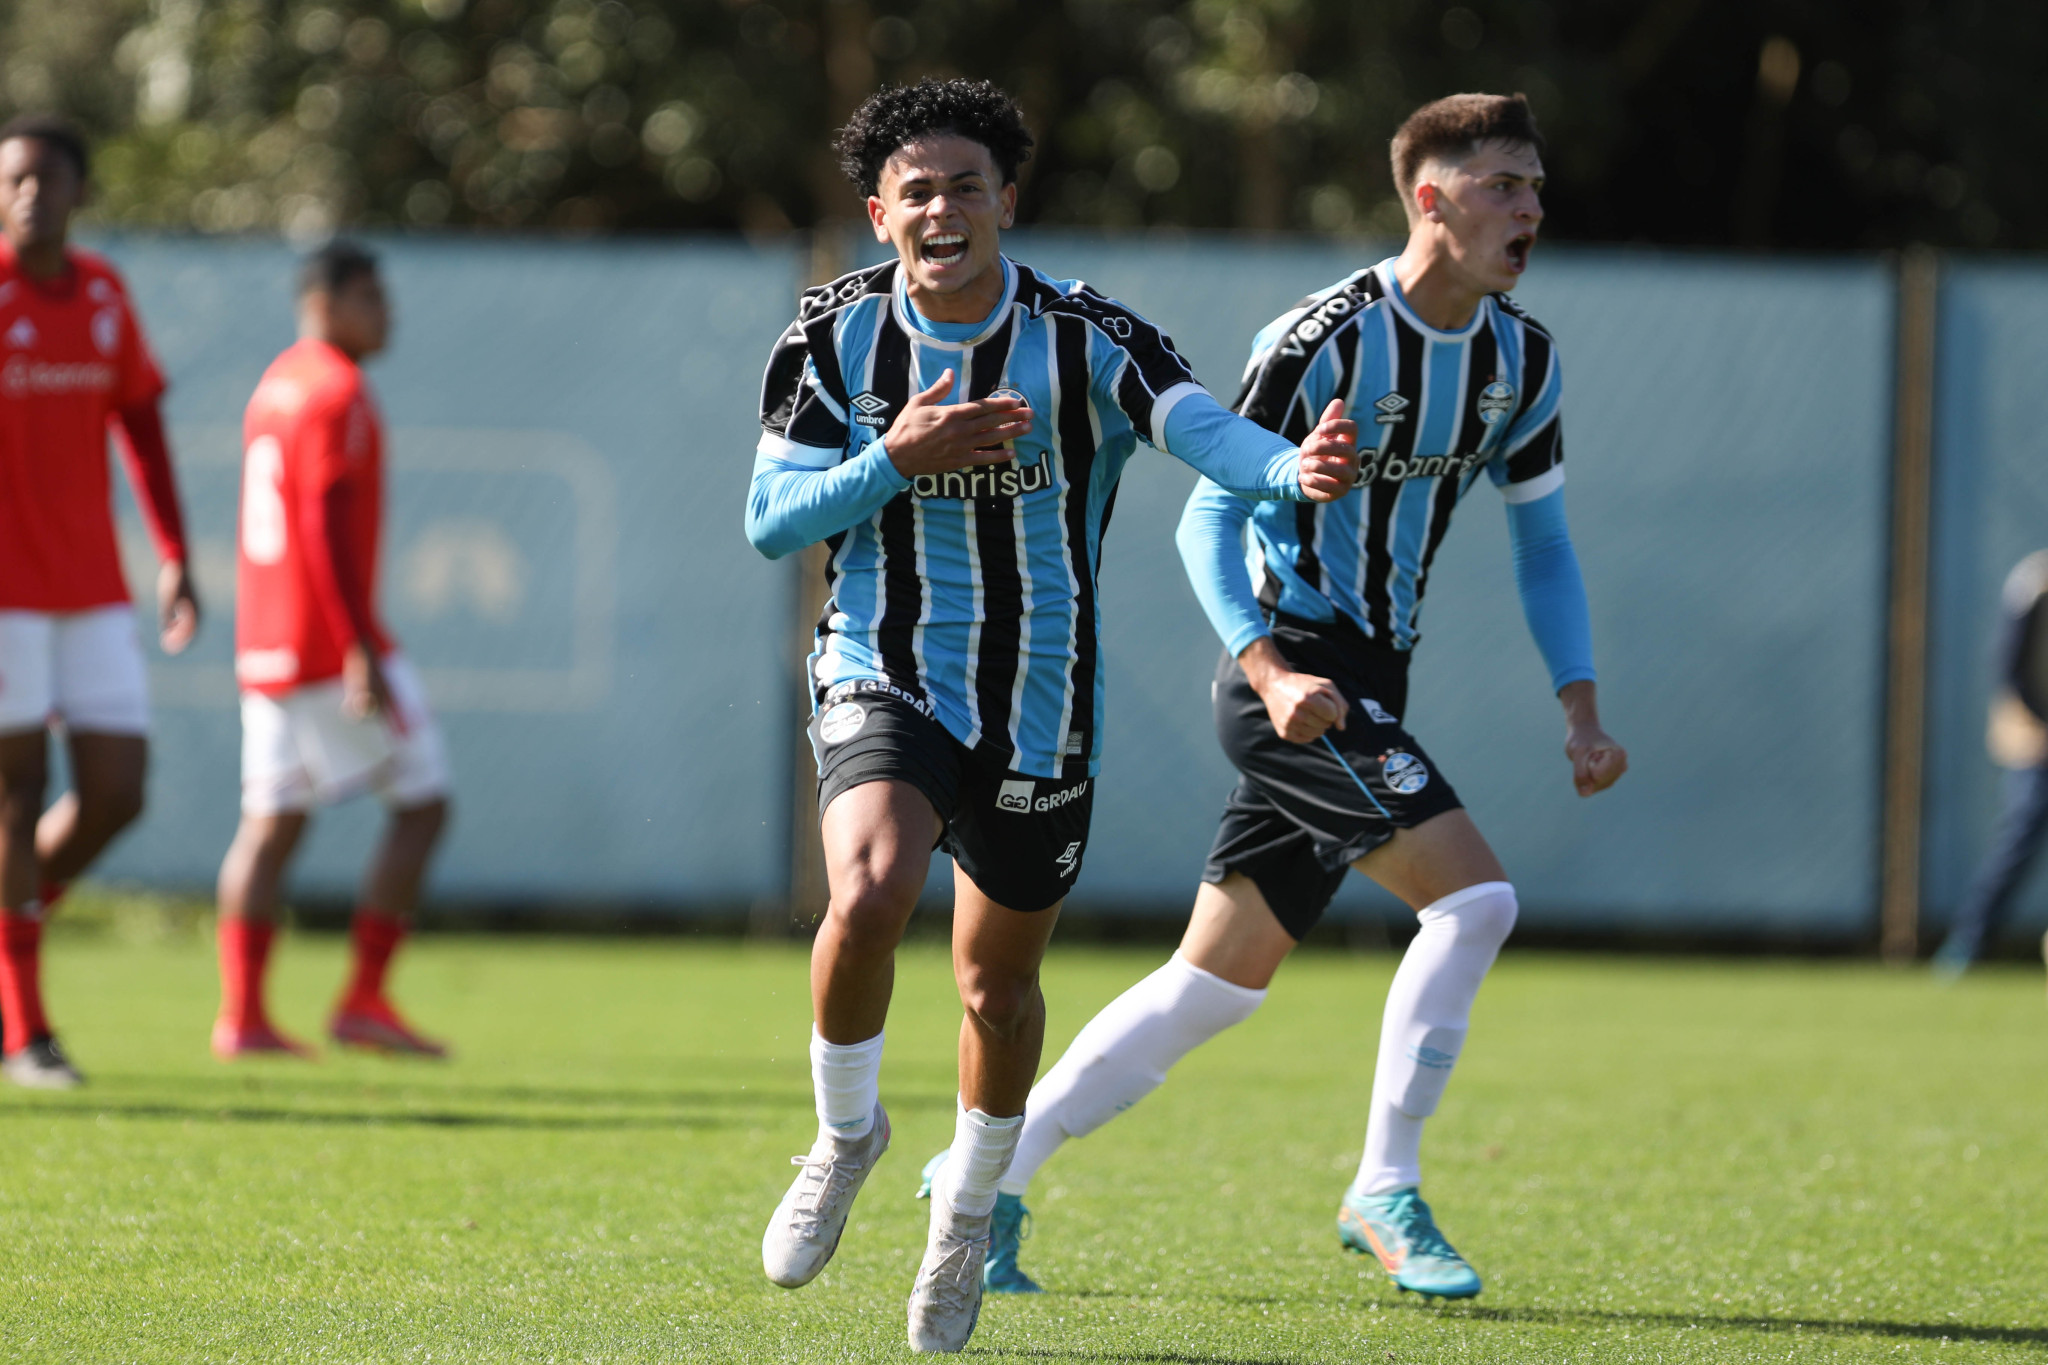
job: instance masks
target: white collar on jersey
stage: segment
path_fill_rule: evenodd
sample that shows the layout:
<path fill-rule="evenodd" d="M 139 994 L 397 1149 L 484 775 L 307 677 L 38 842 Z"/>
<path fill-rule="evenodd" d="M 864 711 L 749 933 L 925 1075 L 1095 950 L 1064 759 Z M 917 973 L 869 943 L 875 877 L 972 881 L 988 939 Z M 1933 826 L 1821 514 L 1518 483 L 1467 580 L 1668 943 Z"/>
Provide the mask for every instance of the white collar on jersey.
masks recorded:
<path fill-rule="evenodd" d="M 1446 331 L 1435 328 L 1421 320 L 1411 309 L 1399 284 L 1396 272 L 1397 257 L 1389 257 L 1371 269 L 1378 276 L 1390 304 L 1409 325 L 1431 339 L 1446 342 L 1460 342 L 1470 338 L 1486 322 L 1491 296 L 1482 297 L 1469 323 L 1457 331 Z"/>
<path fill-rule="evenodd" d="M 1008 322 L 1010 308 L 1016 297 L 1020 268 L 1006 256 L 1000 256 L 1005 282 L 1003 295 L 986 320 L 986 325 L 976 334 L 960 341 L 948 341 L 931 336 L 910 319 L 914 309 L 908 297 L 906 279 L 900 265 L 891 295 L 891 304 L 897 325 L 916 339 L 919 345 L 932 348 L 962 350 L 985 341 Z"/>

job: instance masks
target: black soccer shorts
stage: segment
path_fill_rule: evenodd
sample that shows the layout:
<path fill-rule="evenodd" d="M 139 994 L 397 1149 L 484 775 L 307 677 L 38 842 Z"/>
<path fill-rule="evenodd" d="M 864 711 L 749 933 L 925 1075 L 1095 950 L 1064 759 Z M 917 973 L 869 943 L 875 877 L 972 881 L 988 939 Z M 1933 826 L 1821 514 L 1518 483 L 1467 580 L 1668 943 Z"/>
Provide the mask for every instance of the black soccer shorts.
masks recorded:
<path fill-rule="evenodd" d="M 840 794 L 863 783 L 891 779 L 909 783 L 925 795 L 945 825 L 938 842 L 987 898 L 1008 909 L 1031 912 L 1047 909 L 1065 899 L 1076 881 L 1086 849 L 1094 793 L 1092 777 L 1039 778 L 1009 770 L 1007 756 L 972 749 L 956 740 L 929 712 L 923 699 L 888 683 L 855 680 L 828 690 L 807 730 L 819 763 L 819 815 Z"/>
<path fill-rule="evenodd" d="M 1312 623 L 1281 615 L 1273 619 L 1273 643 L 1294 670 L 1331 679 L 1350 703 L 1345 725 L 1306 745 L 1283 740 L 1234 656 L 1223 654 L 1213 689 L 1215 719 L 1221 746 L 1241 775 L 1228 801 L 1202 878 L 1212 884 L 1237 871 L 1254 881 L 1286 931 L 1298 941 L 1315 925 L 1342 883 L 1350 864 L 1394 835 L 1462 805 L 1453 790 L 1400 720 L 1407 701 L 1408 655 L 1372 642 L 1352 622 Z"/>

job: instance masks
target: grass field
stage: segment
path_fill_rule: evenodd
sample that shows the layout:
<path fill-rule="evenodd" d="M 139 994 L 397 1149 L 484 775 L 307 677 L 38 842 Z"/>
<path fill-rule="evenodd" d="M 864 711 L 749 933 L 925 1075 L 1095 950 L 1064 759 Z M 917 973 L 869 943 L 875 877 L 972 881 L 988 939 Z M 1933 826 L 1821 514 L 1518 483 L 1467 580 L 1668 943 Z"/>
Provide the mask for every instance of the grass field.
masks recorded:
<path fill-rule="evenodd" d="M 1025 1264 L 1053 1293 L 989 1302 L 971 1352 L 1018 1360 L 1188 1362 L 2033 1360 L 2048 1358 L 2048 1020 L 2039 973 L 1996 967 L 1951 990 L 1869 965 L 1569 957 L 1509 952 L 1481 997 L 1472 1043 L 1426 1147 L 1430 1195 L 1448 1232 L 1489 1278 L 1476 1305 L 1425 1307 L 1337 1248 L 1333 1209 L 1356 1158 L 1388 955 L 1310 954 L 1288 965 L 1264 1011 L 1183 1065 L 1164 1089 L 1099 1135 L 1067 1147 L 1040 1176 Z M 400 991 L 422 1022 L 457 1041 L 460 1058 L 444 1067 L 351 1057 L 223 1068 L 204 1052 L 215 982 L 203 927 L 129 933 L 116 923 L 51 935 L 48 994 L 91 1087 L 68 1096 L 1 1092 L 0 1359 L 22 1361 L 477 1361 L 878 1360 L 903 1358 L 903 1309 L 928 1207 L 911 1199 L 919 1164 L 950 1136 L 956 1004 L 939 947 L 905 951 L 883 1079 L 897 1144 L 864 1194 L 836 1262 L 806 1291 L 773 1289 L 757 1267 L 760 1229 L 811 1134 L 803 950 L 684 940 L 423 939 L 400 970 Z M 1055 1049 L 1161 950 L 1059 949 L 1046 970 Z M 286 940 L 273 987 L 283 1022 L 312 1035 L 344 967 L 337 936 Z"/>

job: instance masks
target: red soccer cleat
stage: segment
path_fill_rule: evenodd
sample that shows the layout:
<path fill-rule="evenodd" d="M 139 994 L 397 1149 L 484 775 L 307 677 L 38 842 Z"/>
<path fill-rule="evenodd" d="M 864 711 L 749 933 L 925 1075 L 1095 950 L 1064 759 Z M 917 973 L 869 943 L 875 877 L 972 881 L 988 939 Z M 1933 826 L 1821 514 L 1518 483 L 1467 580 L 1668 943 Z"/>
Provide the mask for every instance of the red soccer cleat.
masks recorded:
<path fill-rule="evenodd" d="M 231 1061 L 243 1056 L 260 1055 L 282 1055 L 311 1060 L 317 1055 L 310 1046 L 281 1034 L 266 1022 L 241 1026 L 229 1019 L 223 1018 L 216 1021 L 211 1035 L 211 1049 L 216 1057 L 223 1061 Z"/>
<path fill-rule="evenodd" d="M 446 1045 L 421 1036 L 406 1023 L 387 1000 L 375 999 L 348 1002 L 339 1007 L 330 1025 L 330 1036 L 338 1044 L 394 1055 L 404 1055 L 443 1060 L 449 1054 Z"/>

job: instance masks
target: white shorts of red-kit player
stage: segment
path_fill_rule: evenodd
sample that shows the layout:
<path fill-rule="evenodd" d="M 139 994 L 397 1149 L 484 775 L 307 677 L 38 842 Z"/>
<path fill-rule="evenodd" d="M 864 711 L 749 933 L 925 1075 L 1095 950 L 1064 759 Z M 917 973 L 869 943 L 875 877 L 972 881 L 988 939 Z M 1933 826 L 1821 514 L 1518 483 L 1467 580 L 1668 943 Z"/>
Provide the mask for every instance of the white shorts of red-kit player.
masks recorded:
<path fill-rule="evenodd" d="M 343 710 L 344 684 L 338 677 L 302 686 L 277 696 L 245 691 L 242 695 L 242 810 L 251 816 L 300 812 L 374 791 L 388 806 L 403 809 L 425 804 L 448 794 L 450 776 L 445 744 L 418 676 L 401 654 L 386 655 L 382 666 L 398 715 L 351 719 Z"/>
<path fill-rule="evenodd" d="M 39 729 L 58 721 L 74 732 L 131 735 L 147 734 L 149 719 L 147 673 L 132 606 L 124 602 L 78 612 L 56 613 L 0 609 L 0 734 Z"/>

